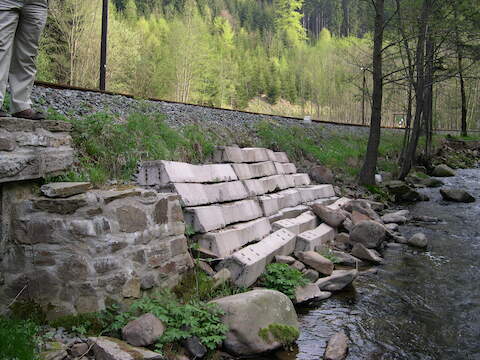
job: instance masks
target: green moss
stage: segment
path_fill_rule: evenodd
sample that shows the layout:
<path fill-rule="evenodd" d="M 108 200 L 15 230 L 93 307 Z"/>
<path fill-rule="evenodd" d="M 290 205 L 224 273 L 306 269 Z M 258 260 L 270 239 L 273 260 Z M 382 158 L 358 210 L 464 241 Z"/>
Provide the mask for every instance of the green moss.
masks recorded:
<path fill-rule="evenodd" d="M 283 345 L 290 345 L 294 343 L 298 338 L 300 334 L 299 330 L 295 327 L 276 323 L 272 323 L 266 328 L 260 329 L 258 334 L 265 342 L 270 343 L 275 341 L 280 343 Z"/>

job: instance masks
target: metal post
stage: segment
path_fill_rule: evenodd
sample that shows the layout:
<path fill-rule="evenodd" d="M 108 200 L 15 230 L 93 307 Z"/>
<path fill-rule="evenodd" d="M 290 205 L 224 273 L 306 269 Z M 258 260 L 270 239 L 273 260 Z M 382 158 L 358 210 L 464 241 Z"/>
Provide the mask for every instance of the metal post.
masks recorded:
<path fill-rule="evenodd" d="M 103 0 L 102 19 L 102 28 L 101 43 L 100 66 L 100 79 L 99 84 L 100 90 L 105 91 L 106 89 L 106 75 L 107 53 L 107 46 L 108 24 L 108 12 L 109 0 Z"/>

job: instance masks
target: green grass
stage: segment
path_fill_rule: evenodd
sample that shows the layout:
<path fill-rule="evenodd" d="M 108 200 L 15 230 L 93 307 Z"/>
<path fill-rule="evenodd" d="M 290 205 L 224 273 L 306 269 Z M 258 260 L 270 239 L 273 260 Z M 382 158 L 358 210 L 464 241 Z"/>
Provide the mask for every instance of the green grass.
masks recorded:
<path fill-rule="evenodd" d="M 368 137 L 364 135 L 357 135 L 349 134 L 343 135 L 339 134 L 332 136 L 323 136 L 321 127 L 310 129 L 308 133 L 303 127 L 297 126 L 285 127 L 287 126 L 278 126 L 271 122 L 264 121 L 257 126 L 257 131 L 263 146 L 271 148 L 279 151 L 285 151 L 293 161 L 297 160 L 306 159 L 317 162 L 333 169 L 342 171 L 352 176 L 357 175 L 364 157 L 364 152 L 366 148 Z M 379 169 L 386 171 L 394 171 L 396 167 L 396 159 L 402 145 L 403 138 L 395 134 L 383 134 L 381 143 L 379 149 L 379 154 L 381 158 L 379 162 Z"/>
<path fill-rule="evenodd" d="M 135 173 L 139 161 L 164 159 L 198 163 L 203 162 L 213 154 L 214 149 L 213 134 L 209 134 L 196 125 L 188 125 L 179 130 L 169 127 L 164 120 L 164 116 L 159 114 L 150 116 L 139 114 L 132 114 L 125 120 L 120 120 L 102 112 L 85 118 L 70 120 L 73 125 L 72 135 L 78 155 L 78 163 L 73 170 L 62 176 L 49 180 L 60 181 L 90 181 L 96 184 L 104 184 L 110 179 L 116 179 L 122 181 L 130 181 Z"/>

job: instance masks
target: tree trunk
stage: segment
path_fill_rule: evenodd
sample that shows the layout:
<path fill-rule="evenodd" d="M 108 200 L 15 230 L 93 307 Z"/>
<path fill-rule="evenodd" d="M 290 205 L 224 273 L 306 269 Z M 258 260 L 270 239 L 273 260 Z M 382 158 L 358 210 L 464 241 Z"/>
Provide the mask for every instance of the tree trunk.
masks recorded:
<path fill-rule="evenodd" d="M 463 54 L 459 46 L 459 50 L 457 51 L 457 55 L 458 67 L 460 83 L 461 101 L 461 136 L 465 137 L 468 136 L 467 121 L 467 99 L 466 95 L 463 68 Z"/>
<path fill-rule="evenodd" d="M 415 156 L 421 129 L 422 114 L 423 114 L 425 98 L 424 99 L 425 81 L 425 46 L 428 27 L 428 19 L 431 8 L 431 0 L 425 0 L 423 5 L 422 12 L 419 22 L 419 28 L 415 64 L 416 62 L 417 78 L 415 85 L 415 90 L 416 108 L 411 137 L 402 164 L 399 178 L 403 180 L 407 176 L 411 169 Z"/>
<path fill-rule="evenodd" d="M 426 44 L 426 50 L 427 62 L 426 66 L 425 87 L 425 99 L 423 115 L 423 119 L 425 127 L 425 133 L 426 137 L 425 146 L 425 155 L 427 162 L 430 162 L 432 146 L 433 130 L 433 93 L 434 71 L 434 41 L 431 34 L 427 37 Z"/>
<path fill-rule="evenodd" d="M 375 8 L 375 22 L 373 60 L 373 84 L 372 105 L 370 131 L 366 154 L 364 163 L 360 173 L 359 180 L 360 184 L 365 185 L 375 185 L 375 175 L 378 157 L 378 149 L 380 142 L 383 92 L 382 52 L 384 28 L 384 0 L 375 0 L 374 4 Z"/>
<path fill-rule="evenodd" d="M 454 14 L 455 18 L 455 40 L 457 51 L 457 57 L 458 71 L 460 83 L 461 101 L 461 136 L 468 137 L 467 120 L 467 101 L 466 97 L 464 76 L 463 61 L 463 50 L 462 45 L 460 39 L 460 33 L 458 27 L 457 20 L 458 16 L 457 5 L 455 4 Z"/>

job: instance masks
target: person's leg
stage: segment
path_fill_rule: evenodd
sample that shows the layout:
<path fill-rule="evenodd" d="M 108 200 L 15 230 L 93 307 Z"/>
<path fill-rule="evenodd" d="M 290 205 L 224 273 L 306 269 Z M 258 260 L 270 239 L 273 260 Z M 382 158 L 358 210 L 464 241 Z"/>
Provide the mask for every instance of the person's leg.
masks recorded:
<path fill-rule="evenodd" d="M 12 49 L 14 40 L 14 36 L 17 28 L 19 16 L 19 7 L 12 3 L 11 5 L 7 6 L 7 3 L 0 4 L 0 110 L 4 102 L 12 55 Z M 7 114 L 2 112 L 1 116 L 5 116 Z"/>
<path fill-rule="evenodd" d="M 12 113 L 20 113 L 31 108 L 32 103 L 30 98 L 36 74 L 36 65 L 35 61 L 37 56 L 40 37 L 46 23 L 48 7 L 47 0 L 25 0 L 23 8 L 21 9 L 19 21 L 13 45 L 13 50 L 9 76 L 9 80 L 12 98 Z"/>

